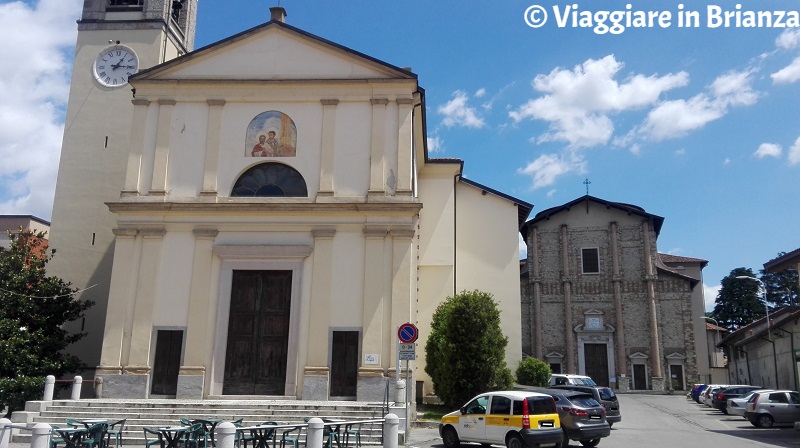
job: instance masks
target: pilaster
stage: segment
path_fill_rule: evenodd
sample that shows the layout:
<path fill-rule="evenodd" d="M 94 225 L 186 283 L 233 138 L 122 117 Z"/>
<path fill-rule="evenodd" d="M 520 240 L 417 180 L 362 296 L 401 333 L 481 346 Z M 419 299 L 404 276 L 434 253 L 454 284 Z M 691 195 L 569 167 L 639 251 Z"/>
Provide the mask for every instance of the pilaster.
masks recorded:
<path fill-rule="evenodd" d="M 411 183 L 413 164 L 413 142 L 412 138 L 413 128 L 413 116 L 412 111 L 414 98 L 397 98 L 398 110 L 398 146 L 396 168 L 396 195 L 408 196 L 412 195 L 412 187 Z"/>
<path fill-rule="evenodd" d="M 311 367 L 323 367 L 328 366 L 328 345 L 330 321 L 330 295 L 332 281 L 331 274 L 333 263 L 333 240 L 336 232 L 333 227 L 312 229 L 312 235 L 314 239 L 314 250 L 311 286 L 310 320 L 309 327 L 307 365 Z"/>
<path fill-rule="evenodd" d="M 384 160 L 385 156 L 386 130 L 386 112 L 388 101 L 386 98 L 371 98 L 372 110 L 372 117 L 370 171 L 369 195 L 385 195 L 385 176 L 384 172 L 385 166 Z"/>
<path fill-rule="evenodd" d="M 204 164 L 203 185 L 199 196 L 208 196 L 213 197 L 217 196 L 217 188 L 218 166 L 220 147 L 223 109 L 226 101 L 221 99 L 207 99 L 208 111 L 208 121 L 205 154 Z"/>
<path fill-rule="evenodd" d="M 130 316 L 128 304 L 132 302 L 133 287 L 132 282 L 135 259 L 135 239 L 138 233 L 138 229 L 132 228 L 117 228 L 112 230 L 115 236 L 115 244 L 114 263 L 116 267 L 113 271 L 111 279 L 100 363 L 98 368 L 121 372 L 123 340 L 125 332 L 126 321 L 130 320 Z"/>
<path fill-rule="evenodd" d="M 336 114 L 339 101 L 338 99 L 322 99 L 321 102 L 323 108 L 322 123 L 322 136 L 320 158 L 320 169 L 319 190 L 318 195 L 323 196 L 334 196 L 334 185 L 333 183 L 334 173 Z"/>
<path fill-rule="evenodd" d="M 159 106 L 158 125 L 156 136 L 156 146 L 155 150 L 152 183 L 148 194 L 156 196 L 166 196 L 167 183 L 167 174 L 169 155 L 169 150 L 172 127 L 172 114 L 176 101 L 169 99 L 163 99 L 158 101 Z"/>
<path fill-rule="evenodd" d="M 383 318 L 386 299 L 384 289 L 385 282 L 383 273 L 384 259 L 384 242 L 388 232 L 387 227 L 377 226 L 365 226 L 363 233 L 365 241 L 365 254 L 364 291 L 364 297 L 362 313 L 362 353 L 382 353 L 382 363 L 386 363 L 391 356 L 386 356 L 384 346 L 386 339 L 384 335 L 385 331 Z"/>
<path fill-rule="evenodd" d="M 561 252 L 562 264 L 561 269 L 563 273 L 562 280 L 562 285 L 564 293 L 564 312 L 566 364 L 567 372 L 577 372 L 577 368 L 575 356 L 576 350 L 575 336 L 572 327 L 573 313 L 571 295 L 572 278 L 570 269 L 569 256 L 570 245 L 569 240 L 569 227 L 565 224 L 560 226 L 561 234 Z"/>
<path fill-rule="evenodd" d="M 129 147 L 125 181 L 121 196 L 136 196 L 140 193 L 139 188 L 139 184 L 141 167 L 141 162 L 144 146 L 144 139 L 148 106 L 150 105 L 150 101 L 142 99 L 133 99 L 132 103 L 134 107 L 133 111 L 132 130 Z"/>
<path fill-rule="evenodd" d="M 142 247 L 139 272 L 137 285 L 133 321 L 131 332 L 128 364 L 124 369 L 138 373 L 149 372 L 150 352 L 153 327 L 154 309 L 155 298 L 159 272 L 159 262 L 163 240 L 166 230 L 162 227 L 139 229 L 142 237 Z"/>

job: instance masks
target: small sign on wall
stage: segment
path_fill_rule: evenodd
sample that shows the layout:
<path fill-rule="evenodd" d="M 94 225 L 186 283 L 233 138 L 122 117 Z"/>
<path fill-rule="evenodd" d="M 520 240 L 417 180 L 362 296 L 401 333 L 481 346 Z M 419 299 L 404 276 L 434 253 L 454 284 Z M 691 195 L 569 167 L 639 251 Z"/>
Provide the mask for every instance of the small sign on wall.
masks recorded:
<path fill-rule="evenodd" d="M 365 354 L 364 357 L 364 365 L 379 365 L 380 363 L 380 355 L 378 354 Z"/>

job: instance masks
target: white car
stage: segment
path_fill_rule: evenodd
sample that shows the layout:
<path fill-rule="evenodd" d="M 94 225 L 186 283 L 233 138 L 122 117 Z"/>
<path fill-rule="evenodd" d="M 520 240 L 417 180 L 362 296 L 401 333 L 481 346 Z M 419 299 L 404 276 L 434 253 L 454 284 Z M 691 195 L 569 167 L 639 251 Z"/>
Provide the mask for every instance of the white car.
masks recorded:
<path fill-rule="evenodd" d="M 728 414 L 732 415 L 736 415 L 744 417 L 744 415 L 746 408 L 746 404 L 753 394 L 757 392 L 762 392 L 769 391 L 767 388 L 762 390 L 754 390 L 747 394 L 737 398 L 733 398 L 728 400 L 728 404 L 727 408 Z"/>
<path fill-rule="evenodd" d="M 590 377 L 582 375 L 570 374 L 552 374 L 549 379 L 549 386 L 571 385 L 590 386 L 598 386 Z"/>

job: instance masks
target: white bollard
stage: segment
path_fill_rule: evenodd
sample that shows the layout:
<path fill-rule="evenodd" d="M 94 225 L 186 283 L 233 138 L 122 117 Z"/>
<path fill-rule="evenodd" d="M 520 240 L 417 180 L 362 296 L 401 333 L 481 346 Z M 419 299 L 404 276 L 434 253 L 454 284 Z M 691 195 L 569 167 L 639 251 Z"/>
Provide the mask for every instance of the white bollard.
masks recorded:
<path fill-rule="evenodd" d="M 306 444 L 306 448 L 322 448 L 323 444 L 323 440 L 324 422 L 319 418 L 315 417 L 310 419 L 307 423 L 308 425 L 307 429 Z"/>
<path fill-rule="evenodd" d="M 32 427 L 32 432 L 30 448 L 49 448 L 50 444 L 51 426 L 46 423 L 38 423 Z"/>
<path fill-rule="evenodd" d="M 229 422 L 223 422 L 217 426 L 215 431 L 216 441 L 216 448 L 234 448 L 235 437 L 236 431 L 236 427 L 233 423 Z"/>
<path fill-rule="evenodd" d="M 383 426 L 383 448 L 398 448 L 398 435 L 399 417 L 393 414 L 386 414 Z"/>
<path fill-rule="evenodd" d="M 406 397 L 406 384 L 405 380 L 397 380 L 395 384 L 395 403 L 405 403 Z"/>
<path fill-rule="evenodd" d="M 71 400 L 79 400 L 81 395 L 82 380 L 82 376 L 75 376 L 74 379 L 71 396 Z"/>
<path fill-rule="evenodd" d="M 11 428 L 7 428 L 5 427 L 11 425 L 11 421 L 3 417 L 0 421 L 0 448 L 8 448 L 10 440 L 11 434 Z"/>
<path fill-rule="evenodd" d="M 54 391 L 55 377 L 52 375 L 47 375 L 45 381 L 44 394 L 43 401 L 53 401 Z"/>

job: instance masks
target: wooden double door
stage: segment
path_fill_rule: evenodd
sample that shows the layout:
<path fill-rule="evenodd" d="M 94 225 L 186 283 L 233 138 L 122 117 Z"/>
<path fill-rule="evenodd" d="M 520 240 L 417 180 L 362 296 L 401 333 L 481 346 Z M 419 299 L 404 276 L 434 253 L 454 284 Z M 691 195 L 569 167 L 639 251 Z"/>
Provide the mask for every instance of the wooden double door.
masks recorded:
<path fill-rule="evenodd" d="M 585 374 L 590 377 L 599 385 L 609 387 L 608 358 L 607 344 L 595 344 L 585 343 L 584 348 Z"/>
<path fill-rule="evenodd" d="M 223 395 L 285 395 L 291 303 L 292 271 L 280 270 L 259 271 L 255 270 L 234 270 L 233 274 L 224 376 Z"/>

